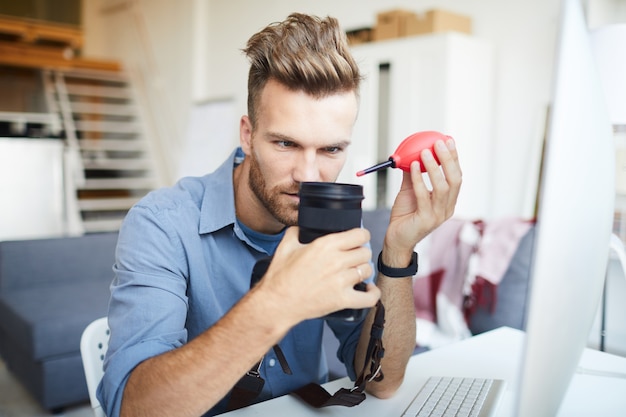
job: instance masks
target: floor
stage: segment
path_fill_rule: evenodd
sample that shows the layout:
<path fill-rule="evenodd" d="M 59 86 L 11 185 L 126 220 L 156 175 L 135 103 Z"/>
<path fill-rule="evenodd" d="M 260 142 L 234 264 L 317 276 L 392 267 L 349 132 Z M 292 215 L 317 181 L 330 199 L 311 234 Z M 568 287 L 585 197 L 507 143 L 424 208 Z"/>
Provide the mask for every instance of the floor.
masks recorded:
<path fill-rule="evenodd" d="M 89 404 L 71 407 L 58 414 L 52 414 L 48 411 L 43 409 L 17 381 L 9 372 L 4 363 L 0 359 L 0 417 L 47 417 L 51 416 L 58 417 L 93 417 L 93 413 Z"/>

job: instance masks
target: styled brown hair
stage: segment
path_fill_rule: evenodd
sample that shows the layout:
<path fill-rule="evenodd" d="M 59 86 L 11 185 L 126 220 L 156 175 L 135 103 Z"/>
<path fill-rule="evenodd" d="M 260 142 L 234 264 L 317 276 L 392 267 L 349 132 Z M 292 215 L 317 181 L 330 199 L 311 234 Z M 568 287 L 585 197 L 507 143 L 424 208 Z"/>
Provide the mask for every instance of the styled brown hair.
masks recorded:
<path fill-rule="evenodd" d="M 247 43 L 247 47 L 243 50 L 251 64 L 248 77 L 248 115 L 254 129 L 256 124 L 258 105 L 262 91 L 269 79 L 273 79 L 295 91 L 302 91 L 314 97 L 322 97 L 337 92 L 355 91 L 357 95 L 361 76 L 358 67 L 350 52 L 345 33 L 340 27 L 337 19 L 330 17 L 323 18 L 299 13 L 291 13 L 285 21 L 273 23 L 251 37 Z"/>

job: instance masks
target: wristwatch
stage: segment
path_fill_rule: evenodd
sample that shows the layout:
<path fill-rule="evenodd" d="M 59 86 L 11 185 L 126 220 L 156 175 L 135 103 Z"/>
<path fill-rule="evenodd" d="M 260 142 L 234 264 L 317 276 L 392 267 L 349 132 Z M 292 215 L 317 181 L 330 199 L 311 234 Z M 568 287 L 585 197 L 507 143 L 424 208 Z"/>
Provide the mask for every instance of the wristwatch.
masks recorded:
<path fill-rule="evenodd" d="M 418 269 L 418 254 L 415 252 L 412 253 L 411 260 L 409 264 L 406 268 L 393 268 L 386 265 L 382 262 L 382 250 L 378 257 L 377 267 L 379 272 L 388 277 L 393 278 L 397 278 L 412 277 L 417 273 Z"/>

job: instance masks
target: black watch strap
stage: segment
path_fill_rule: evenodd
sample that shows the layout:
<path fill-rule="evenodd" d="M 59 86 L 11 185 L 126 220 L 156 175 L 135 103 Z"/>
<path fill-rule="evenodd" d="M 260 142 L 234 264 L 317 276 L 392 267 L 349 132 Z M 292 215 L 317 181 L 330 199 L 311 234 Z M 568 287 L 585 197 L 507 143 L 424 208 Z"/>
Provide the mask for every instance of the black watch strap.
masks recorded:
<path fill-rule="evenodd" d="M 418 270 L 418 254 L 414 251 L 411 257 L 411 261 L 409 265 L 405 268 L 393 268 L 386 265 L 382 262 L 382 250 L 379 254 L 377 263 L 378 271 L 384 275 L 391 278 L 398 278 L 411 277 L 415 275 Z"/>

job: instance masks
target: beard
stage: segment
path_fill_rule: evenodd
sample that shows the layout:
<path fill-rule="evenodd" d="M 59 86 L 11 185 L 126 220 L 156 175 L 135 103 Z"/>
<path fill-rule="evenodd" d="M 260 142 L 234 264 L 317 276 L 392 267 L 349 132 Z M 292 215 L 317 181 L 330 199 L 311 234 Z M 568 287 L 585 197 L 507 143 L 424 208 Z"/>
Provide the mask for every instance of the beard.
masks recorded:
<path fill-rule="evenodd" d="M 250 174 L 248 179 L 249 187 L 268 212 L 277 220 L 286 226 L 292 226 L 297 225 L 298 209 L 298 205 L 291 203 L 281 203 L 281 195 L 288 193 L 292 194 L 298 192 L 298 184 L 294 183 L 290 186 L 285 187 L 277 186 L 272 188 L 268 188 L 262 171 L 253 151 L 248 157 L 250 161 Z"/>

